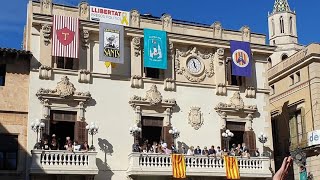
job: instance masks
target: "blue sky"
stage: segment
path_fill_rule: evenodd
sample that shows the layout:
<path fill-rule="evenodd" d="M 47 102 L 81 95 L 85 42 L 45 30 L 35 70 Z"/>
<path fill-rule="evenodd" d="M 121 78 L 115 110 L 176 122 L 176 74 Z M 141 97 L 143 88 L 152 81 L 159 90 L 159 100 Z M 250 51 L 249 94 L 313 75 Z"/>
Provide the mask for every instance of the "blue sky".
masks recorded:
<path fill-rule="evenodd" d="M 137 9 L 141 14 L 149 13 L 155 16 L 161 16 L 162 13 L 168 13 L 175 19 L 197 22 L 207 24 L 211 24 L 216 21 L 221 21 L 223 28 L 238 30 L 244 25 L 248 25 L 253 32 L 259 33 L 268 34 L 267 16 L 268 11 L 272 11 L 274 0 L 218 0 L 134 0 L 87 0 L 92 5 L 123 10 Z M 28 0 L 6 0 L 2 3 L 3 7 L 0 12 L 0 47 L 8 47 L 21 49 L 23 30 L 26 21 L 26 11 Z M 297 15 L 297 19 L 299 42 L 305 45 L 314 42 L 320 42 L 320 25 L 319 21 L 320 17 L 319 10 L 320 4 L 320 0 L 289 0 L 290 8 L 296 11 Z M 68 5 L 76 5 L 82 0 L 54 0 L 55 3 L 60 3 Z"/>

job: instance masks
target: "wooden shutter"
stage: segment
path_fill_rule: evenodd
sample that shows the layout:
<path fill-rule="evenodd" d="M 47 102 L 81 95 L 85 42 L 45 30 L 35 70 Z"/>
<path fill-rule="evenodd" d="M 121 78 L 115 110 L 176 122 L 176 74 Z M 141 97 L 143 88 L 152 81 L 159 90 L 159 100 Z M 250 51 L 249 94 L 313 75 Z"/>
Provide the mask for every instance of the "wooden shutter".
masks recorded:
<path fill-rule="evenodd" d="M 75 136 L 75 140 L 77 140 L 79 144 L 81 144 L 85 142 L 86 141 L 88 141 L 88 133 L 86 129 L 87 123 L 84 121 L 76 121 L 75 124 L 75 131 L 74 131 L 75 133 L 74 138 Z"/>
<path fill-rule="evenodd" d="M 165 143 L 167 143 L 168 147 L 169 148 L 170 148 L 173 142 L 173 138 L 171 134 L 170 135 L 169 130 L 172 128 L 169 126 L 164 126 L 162 129 L 162 136 Z"/>
<path fill-rule="evenodd" d="M 291 144 L 290 145 L 290 149 L 294 149 L 297 145 L 298 141 L 298 137 L 297 134 L 298 136 L 297 129 L 297 123 L 296 118 L 294 113 L 291 117 L 290 115 L 289 125 L 290 129 L 290 140 Z"/>
<path fill-rule="evenodd" d="M 306 126 L 305 109 L 303 108 L 300 109 L 301 113 L 301 117 L 302 129 L 303 134 L 302 143 L 302 147 L 307 147 L 308 140 L 307 137 L 308 139 L 307 135 Z"/>
<path fill-rule="evenodd" d="M 64 121 L 75 122 L 77 119 L 77 112 L 69 111 L 52 111 L 52 120 L 57 121 Z"/>
<path fill-rule="evenodd" d="M 226 143 L 222 137 L 222 133 L 226 131 L 223 129 L 220 130 L 221 146 L 221 150 L 223 151 L 226 147 Z"/>
<path fill-rule="evenodd" d="M 243 140 L 246 145 L 248 149 L 250 154 L 254 153 L 254 152 L 256 149 L 256 136 L 254 131 L 245 131 L 243 136 Z"/>

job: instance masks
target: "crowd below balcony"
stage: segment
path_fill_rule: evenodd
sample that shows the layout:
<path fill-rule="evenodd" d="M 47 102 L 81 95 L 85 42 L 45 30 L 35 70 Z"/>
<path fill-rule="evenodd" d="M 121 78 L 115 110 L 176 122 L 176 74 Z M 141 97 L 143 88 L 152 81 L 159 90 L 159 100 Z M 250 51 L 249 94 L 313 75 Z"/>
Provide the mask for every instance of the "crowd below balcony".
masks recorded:
<path fill-rule="evenodd" d="M 148 140 L 147 140 L 141 145 L 137 142 L 133 144 L 132 151 L 137 153 L 154 154 L 167 154 L 178 153 L 187 155 L 192 156 L 201 156 L 222 157 L 226 155 L 233 156 L 240 156 L 246 158 L 250 158 L 251 156 L 247 147 L 245 143 L 239 144 L 236 147 L 236 144 L 232 144 L 231 148 L 228 150 L 229 149 L 224 149 L 222 150 L 219 145 L 215 148 L 214 144 L 208 149 L 206 145 L 202 150 L 198 145 L 195 149 L 194 146 L 190 146 L 188 149 L 183 143 L 180 148 L 176 148 L 176 147 L 173 143 L 169 148 L 167 143 L 162 141 L 158 142 L 160 143 L 155 142 L 154 141 L 152 145 L 148 143 Z M 256 149 L 252 156 L 257 157 L 261 156 L 260 155 L 259 149 Z"/>
<path fill-rule="evenodd" d="M 65 143 L 62 145 L 59 144 L 55 134 L 54 133 L 50 139 L 49 136 L 45 134 L 44 134 L 40 140 L 35 144 L 34 149 L 41 150 L 64 150 L 70 152 L 82 151 L 86 152 L 89 151 L 89 146 L 87 142 L 88 141 L 85 141 L 82 143 L 81 144 L 76 141 L 72 141 L 70 137 L 66 137 Z"/>

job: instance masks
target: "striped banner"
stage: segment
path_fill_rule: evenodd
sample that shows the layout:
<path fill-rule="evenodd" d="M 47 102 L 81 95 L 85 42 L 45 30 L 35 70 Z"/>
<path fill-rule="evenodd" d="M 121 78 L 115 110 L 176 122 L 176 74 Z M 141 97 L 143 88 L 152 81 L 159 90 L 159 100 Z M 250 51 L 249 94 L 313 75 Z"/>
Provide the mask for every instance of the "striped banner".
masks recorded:
<path fill-rule="evenodd" d="M 240 175 L 239 170 L 238 161 L 236 157 L 234 157 L 224 156 L 224 162 L 226 170 L 226 175 L 227 179 L 240 179 Z"/>
<path fill-rule="evenodd" d="M 173 176 L 173 178 L 177 178 L 181 179 L 186 178 L 186 168 L 185 159 L 184 155 L 180 154 L 172 154 L 171 156 L 172 160 Z"/>
<path fill-rule="evenodd" d="M 54 15 L 53 20 L 53 35 L 52 40 L 53 38 L 52 51 L 52 56 L 66 57 L 71 58 L 78 58 L 79 42 L 79 20 L 78 18 L 68 17 L 64 16 Z"/>

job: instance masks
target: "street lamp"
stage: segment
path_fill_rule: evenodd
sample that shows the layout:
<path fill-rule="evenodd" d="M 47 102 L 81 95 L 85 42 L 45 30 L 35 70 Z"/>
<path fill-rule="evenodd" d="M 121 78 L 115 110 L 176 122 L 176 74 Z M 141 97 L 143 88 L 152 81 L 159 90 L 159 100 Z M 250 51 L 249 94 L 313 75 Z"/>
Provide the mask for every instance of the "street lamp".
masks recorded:
<path fill-rule="evenodd" d="M 259 137 L 258 135 L 258 139 L 261 144 L 262 142 L 263 147 L 262 154 L 262 156 L 265 156 L 264 149 L 264 145 L 267 141 L 268 139 L 267 135 L 265 135 L 262 131 Z"/>
<path fill-rule="evenodd" d="M 173 127 L 171 127 L 173 128 L 169 130 L 169 134 L 171 134 L 173 138 L 173 144 L 175 148 L 175 139 L 176 139 L 180 136 L 180 132 L 177 128 Z"/>
<path fill-rule="evenodd" d="M 129 128 L 130 135 L 131 134 L 134 138 L 134 143 L 136 143 L 138 139 L 138 137 L 141 131 L 141 128 L 139 127 L 135 124 L 135 125 Z"/>
<path fill-rule="evenodd" d="M 93 137 L 94 135 L 98 133 L 99 126 L 94 122 L 91 122 L 91 124 L 86 126 L 86 128 L 88 131 L 89 135 L 91 135 L 92 137 L 92 141 L 91 145 L 92 144 L 90 148 L 90 150 L 94 151 L 95 149 L 94 145 L 93 144 Z"/>
<path fill-rule="evenodd" d="M 223 139 L 224 139 L 226 143 L 227 149 L 229 152 L 229 141 L 230 141 L 233 136 L 234 138 L 234 134 L 228 129 L 226 131 L 221 134 Z"/>
<path fill-rule="evenodd" d="M 31 123 L 31 129 L 35 132 L 37 133 L 37 140 L 36 138 L 37 142 L 36 143 L 40 142 L 39 141 L 39 134 L 45 126 L 45 122 L 44 124 L 40 119 L 37 119 Z"/>

